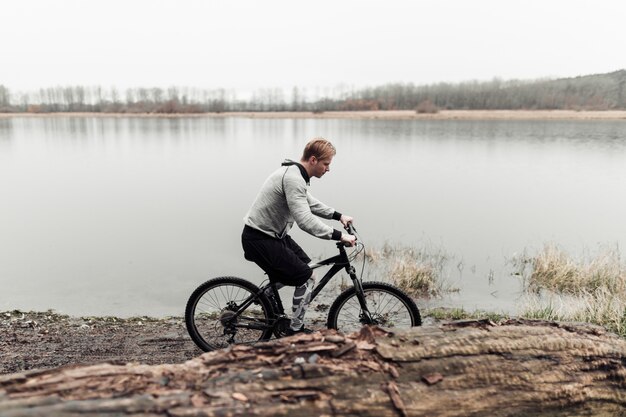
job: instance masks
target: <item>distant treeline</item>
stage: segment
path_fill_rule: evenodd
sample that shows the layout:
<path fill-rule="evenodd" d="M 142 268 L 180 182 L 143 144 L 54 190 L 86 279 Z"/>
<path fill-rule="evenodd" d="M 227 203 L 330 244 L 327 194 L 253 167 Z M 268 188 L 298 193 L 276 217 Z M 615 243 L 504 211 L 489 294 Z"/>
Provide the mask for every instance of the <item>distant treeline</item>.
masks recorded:
<path fill-rule="evenodd" d="M 610 73 L 584 76 L 572 78 L 535 80 L 529 81 L 495 79 L 490 81 L 478 81 L 455 83 L 442 83 L 418 86 L 411 84 L 389 84 L 372 88 L 352 89 L 345 87 L 338 87 L 314 98 L 308 96 L 306 90 L 295 87 L 287 94 L 280 88 L 257 90 L 249 99 L 239 99 L 234 91 L 222 89 L 208 90 L 193 88 L 170 87 L 166 89 L 158 88 L 132 88 L 121 91 L 115 88 L 71 86 L 40 89 L 35 91 L 13 93 L 6 87 L 0 84 L 0 112 L 26 112 L 33 113 L 66 112 L 147 113 L 193 113 L 239 111 L 304 111 L 415 110 L 419 112 L 435 112 L 442 109 L 494 110 L 498 109 L 583 110 L 626 109 L 626 69 Z"/>

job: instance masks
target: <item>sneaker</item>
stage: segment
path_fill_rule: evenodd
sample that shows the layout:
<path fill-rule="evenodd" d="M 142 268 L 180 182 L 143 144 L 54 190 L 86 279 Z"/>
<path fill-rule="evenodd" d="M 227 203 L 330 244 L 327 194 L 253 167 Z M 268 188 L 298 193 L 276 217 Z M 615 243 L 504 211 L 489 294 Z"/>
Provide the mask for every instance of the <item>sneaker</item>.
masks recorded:
<path fill-rule="evenodd" d="M 300 334 L 310 334 L 314 332 L 314 330 L 306 328 L 303 326 L 299 328 L 301 329 L 295 330 L 288 328 L 286 331 L 286 335 L 288 336 Z"/>

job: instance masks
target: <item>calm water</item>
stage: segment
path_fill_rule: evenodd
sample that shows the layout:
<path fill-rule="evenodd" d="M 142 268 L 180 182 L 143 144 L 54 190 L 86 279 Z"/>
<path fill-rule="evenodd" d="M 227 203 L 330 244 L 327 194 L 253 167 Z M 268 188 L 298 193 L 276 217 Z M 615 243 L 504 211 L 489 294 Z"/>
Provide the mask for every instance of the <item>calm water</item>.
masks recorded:
<path fill-rule="evenodd" d="M 325 135 L 339 148 L 329 175 L 312 181 L 311 194 L 339 210 L 353 216 L 367 246 L 405 244 L 445 254 L 449 259 L 444 275 L 460 292 L 436 302 L 445 306 L 513 312 L 521 283 L 512 275 L 508 260 L 523 251 L 534 252 L 552 241 L 574 255 L 606 245 L 619 245 L 623 255 L 626 233 L 626 121 L 595 122 L 303 120 L 112 118 L 0 118 L 0 309 L 54 309 L 67 314 L 156 315 L 181 315 L 189 293 L 207 277 L 228 274 L 243 276 L 259 283 L 263 275 L 254 265 L 243 260 L 239 241 L 242 219 L 265 177 L 286 157 L 298 158 L 306 139 Z M 334 254 L 334 246 L 296 231 L 292 233 L 313 258 Z"/>

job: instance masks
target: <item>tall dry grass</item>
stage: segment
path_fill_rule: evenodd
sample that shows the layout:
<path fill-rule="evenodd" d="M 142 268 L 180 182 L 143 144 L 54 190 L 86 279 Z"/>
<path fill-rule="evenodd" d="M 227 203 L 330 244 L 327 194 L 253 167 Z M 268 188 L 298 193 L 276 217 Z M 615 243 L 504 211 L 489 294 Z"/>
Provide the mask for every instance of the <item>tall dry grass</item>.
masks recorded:
<path fill-rule="evenodd" d="M 603 248 L 596 254 L 586 253 L 577 260 L 555 245 L 547 245 L 535 256 L 521 260 L 518 265 L 530 266 L 530 270 L 524 273 L 527 293 L 521 304 L 520 315 L 524 317 L 549 320 L 586 322 L 600 325 L 626 338 L 626 266 L 622 261 L 619 248 Z"/>
<path fill-rule="evenodd" d="M 374 275 L 377 280 L 389 281 L 408 293 L 415 296 L 438 296 L 445 292 L 455 290 L 448 285 L 444 276 L 444 267 L 451 257 L 441 249 L 426 246 L 419 248 L 398 245 L 394 246 L 387 244 L 380 248 L 369 249 L 364 252 L 370 269 L 369 276 Z"/>
<path fill-rule="evenodd" d="M 576 260 L 554 244 L 544 246 L 541 252 L 532 260 L 532 272 L 528 281 L 528 290 L 538 292 L 544 289 L 559 293 L 570 294 L 592 293 L 601 289 L 606 289 L 613 293 L 626 294 L 626 266 L 622 263 L 619 248 L 604 248 L 596 255 L 585 254 L 580 260 Z"/>

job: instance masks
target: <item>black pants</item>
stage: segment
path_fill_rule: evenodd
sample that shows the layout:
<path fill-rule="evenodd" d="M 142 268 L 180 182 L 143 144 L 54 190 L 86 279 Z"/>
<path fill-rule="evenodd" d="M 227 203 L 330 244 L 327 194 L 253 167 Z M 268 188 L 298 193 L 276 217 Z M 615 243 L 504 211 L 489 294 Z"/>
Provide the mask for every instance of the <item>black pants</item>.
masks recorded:
<path fill-rule="evenodd" d="M 243 230 L 242 235 L 242 243 L 245 258 L 256 263 L 267 273 L 271 281 L 275 281 L 290 286 L 300 286 L 306 283 L 312 274 L 312 269 L 307 265 L 312 261 L 299 245 L 288 235 L 281 239 L 274 238 L 264 233 L 246 225 Z"/>

